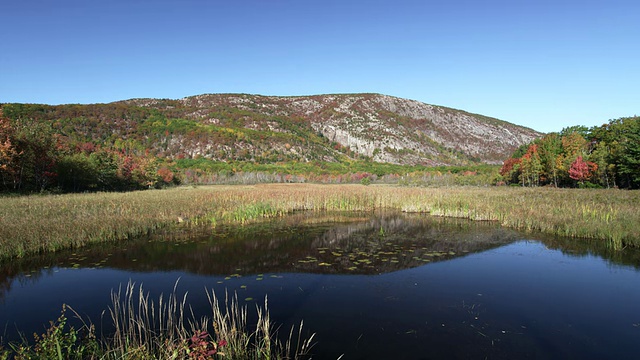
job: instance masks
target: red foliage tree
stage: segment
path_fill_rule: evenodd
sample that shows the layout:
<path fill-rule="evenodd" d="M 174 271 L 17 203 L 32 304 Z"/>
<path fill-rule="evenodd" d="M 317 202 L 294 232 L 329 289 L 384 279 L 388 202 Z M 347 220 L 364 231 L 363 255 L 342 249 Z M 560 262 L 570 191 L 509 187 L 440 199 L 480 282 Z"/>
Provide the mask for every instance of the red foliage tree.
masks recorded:
<path fill-rule="evenodd" d="M 165 167 L 162 167 L 157 170 L 157 175 L 161 178 L 164 183 L 169 184 L 174 180 L 174 174 L 169 168 Z"/>
<path fill-rule="evenodd" d="M 595 170 L 597 170 L 597 166 L 595 163 L 583 160 L 582 156 L 578 156 L 575 161 L 571 165 L 569 171 L 569 175 L 571 179 L 573 179 L 582 183 L 590 178 Z"/>
<path fill-rule="evenodd" d="M 499 172 L 501 176 L 505 176 L 505 177 L 509 175 L 513 169 L 515 165 L 519 164 L 522 160 L 519 158 L 510 158 L 506 160 L 505 160 Z"/>
<path fill-rule="evenodd" d="M 518 177 L 519 169 L 516 169 L 516 165 L 518 168 L 522 161 L 522 158 L 510 158 L 505 160 L 499 172 L 502 177 L 506 183 L 518 182 Z"/>

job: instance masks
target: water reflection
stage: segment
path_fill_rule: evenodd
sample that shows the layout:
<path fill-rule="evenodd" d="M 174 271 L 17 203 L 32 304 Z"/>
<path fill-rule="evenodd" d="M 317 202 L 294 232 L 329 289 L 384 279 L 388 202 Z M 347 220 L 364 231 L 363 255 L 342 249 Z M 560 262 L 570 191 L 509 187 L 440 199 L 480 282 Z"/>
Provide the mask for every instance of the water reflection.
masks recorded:
<path fill-rule="evenodd" d="M 63 302 L 98 319 L 109 304 L 108 293 L 130 279 L 143 284 L 155 295 L 170 292 L 177 278 L 181 278 L 180 289 L 190 294 L 190 306 L 196 310 L 207 306 L 203 288 L 239 293 L 241 299 L 262 299 L 268 294 L 272 319 L 286 327 L 304 320 L 307 328 L 318 333 L 317 359 L 334 359 L 345 353 L 344 359 L 391 358 L 623 358 L 640 350 L 636 304 L 640 301 L 639 253 L 635 251 L 610 251 L 603 243 L 529 235 L 537 241 L 522 241 L 523 235 L 489 223 L 463 221 L 404 214 L 332 214 L 302 213 L 276 221 L 239 227 L 174 231 L 117 244 L 102 244 L 86 249 L 17 260 L 3 265 L 0 271 L 0 293 L 5 298 L 0 307 L 0 324 L 10 324 L 28 333 L 56 317 Z"/>
<path fill-rule="evenodd" d="M 56 268 L 110 268 L 141 272 L 172 271 L 178 270 L 201 275 L 224 275 L 238 273 L 293 272 L 347 274 L 379 274 L 418 266 L 492 248 L 516 240 L 517 233 L 490 224 L 395 213 L 377 214 L 354 214 L 300 213 L 289 217 L 265 223 L 244 226 L 168 231 L 128 242 L 96 245 L 90 248 L 13 260 L 0 269 L 0 295 L 9 290 L 13 279 L 23 282 L 34 280 Z"/>
<path fill-rule="evenodd" d="M 210 229 L 186 229 L 165 231 L 151 236 L 121 243 L 99 244 L 89 248 L 12 260 L 0 266 L 0 300 L 15 281 L 26 284 L 52 272 L 54 268 L 111 268 L 139 272 L 180 271 L 203 275 L 254 274 L 269 272 L 293 272 L 339 274 L 379 274 L 401 270 L 483 251 L 515 241 L 523 236 L 516 232 L 502 228 L 493 223 L 439 218 L 416 214 L 387 213 L 369 214 L 341 214 L 304 212 L 266 223 Z M 640 268 L 640 251 L 614 251 L 601 241 L 552 237 L 538 234 L 537 238 L 549 248 L 559 250 L 569 256 L 599 256 L 615 264 Z"/>

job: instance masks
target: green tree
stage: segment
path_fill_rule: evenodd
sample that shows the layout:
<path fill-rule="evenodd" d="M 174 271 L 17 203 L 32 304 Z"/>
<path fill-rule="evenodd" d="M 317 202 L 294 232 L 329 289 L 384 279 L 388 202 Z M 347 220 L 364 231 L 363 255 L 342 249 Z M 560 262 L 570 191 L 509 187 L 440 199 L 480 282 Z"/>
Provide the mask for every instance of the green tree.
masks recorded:
<path fill-rule="evenodd" d="M 112 151 L 103 149 L 99 149 L 89 155 L 89 159 L 95 172 L 96 184 L 96 189 L 105 191 L 120 190 L 124 190 L 125 186 L 120 181 L 117 176 L 117 171 L 118 167 L 116 154 Z"/>
<path fill-rule="evenodd" d="M 58 176 L 58 185 L 61 190 L 68 192 L 76 192 L 92 190 L 104 190 L 98 188 L 98 181 L 97 177 L 98 171 L 95 164 L 91 161 L 90 156 L 83 153 L 72 153 L 61 157 L 58 161 L 56 165 Z"/>
<path fill-rule="evenodd" d="M 590 160 L 596 165 L 596 169 L 593 175 L 593 181 L 605 187 L 610 188 L 613 183 L 612 181 L 614 177 L 613 170 L 616 168 L 611 166 L 609 163 L 610 146 L 606 142 L 602 141 L 596 144 L 594 148 L 589 157 Z"/>
<path fill-rule="evenodd" d="M 572 165 L 579 156 L 586 156 L 585 152 L 587 143 L 586 139 L 582 135 L 577 132 L 572 132 L 561 137 L 562 149 L 562 153 L 556 159 L 557 176 L 559 185 L 564 186 L 573 186 L 574 183 L 569 175 L 569 171 Z"/>
<path fill-rule="evenodd" d="M 55 171 L 55 167 L 58 155 L 58 150 L 59 138 L 54 133 L 49 122 L 26 119 L 20 119 L 14 123 L 15 129 L 15 139 L 16 147 L 20 153 L 16 160 L 16 169 L 14 179 L 14 190 L 21 191 L 42 191 L 55 185 L 57 174 Z"/>
<path fill-rule="evenodd" d="M 557 187 L 558 185 L 558 169 L 556 165 L 556 159 L 562 152 L 562 144 L 561 137 L 556 133 L 550 133 L 544 137 L 539 141 L 538 150 L 542 168 L 541 183 L 548 184 L 550 183 Z"/>
<path fill-rule="evenodd" d="M 588 127 L 581 125 L 576 125 L 574 126 L 566 127 L 561 130 L 560 135 L 562 137 L 569 136 L 572 134 L 577 134 L 586 139 L 590 138 L 590 130 Z"/>
<path fill-rule="evenodd" d="M 634 117 L 625 119 L 626 131 L 624 136 L 621 140 L 621 153 L 619 157 L 619 161 L 618 170 L 621 178 L 621 182 L 627 187 L 636 189 L 640 187 L 640 117 Z"/>
<path fill-rule="evenodd" d="M 540 186 L 540 178 L 543 168 L 541 160 L 538 151 L 538 145 L 534 143 L 530 145 L 526 153 L 521 157 L 520 171 L 521 181 L 523 186 Z"/>

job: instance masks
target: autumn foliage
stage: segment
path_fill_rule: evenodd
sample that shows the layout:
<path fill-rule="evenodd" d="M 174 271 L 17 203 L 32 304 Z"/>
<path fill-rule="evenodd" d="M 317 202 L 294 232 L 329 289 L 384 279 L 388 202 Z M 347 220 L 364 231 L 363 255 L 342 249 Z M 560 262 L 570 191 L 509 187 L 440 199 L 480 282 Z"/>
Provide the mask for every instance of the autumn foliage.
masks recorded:
<path fill-rule="evenodd" d="M 12 169 L 12 165 L 16 157 L 20 155 L 14 145 L 12 144 L 13 130 L 11 127 L 8 119 L 2 116 L 2 111 L 0 108 L 0 171 L 4 172 L 8 172 Z"/>
<path fill-rule="evenodd" d="M 158 187 L 179 181 L 167 166 L 160 166 L 158 159 L 145 152 L 136 151 L 132 149 L 118 149 L 111 147 L 105 147 L 89 142 L 76 143 L 68 138 L 53 131 L 50 123 L 29 119 L 11 120 L 2 114 L 0 108 L 0 190 L 14 192 L 38 192 L 48 190 L 69 191 L 128 190 Z"/>
<path fill-rule="evenodd" d="M 504 161 L 500 174 L 504 182 L 526 186 L 540 186 L 549 185 L 559 187 L 597 187 L 640 188 L 640 117 L 631 117 L 612 120 L 607 124 L 589 129 L 579 126 L 568 128 L 559 133 L 551 133 L 519 149 L 508 159 Z"/>
<path fill-rule="evenodd" d="M 578 181 L 583 182 L 589 180 L 597 168 L 597 164 L 592 162 L 583 160 L 582 156 L 578 156 L 571 166 L 569 170 L 569 174 L 570 178 Z"/>

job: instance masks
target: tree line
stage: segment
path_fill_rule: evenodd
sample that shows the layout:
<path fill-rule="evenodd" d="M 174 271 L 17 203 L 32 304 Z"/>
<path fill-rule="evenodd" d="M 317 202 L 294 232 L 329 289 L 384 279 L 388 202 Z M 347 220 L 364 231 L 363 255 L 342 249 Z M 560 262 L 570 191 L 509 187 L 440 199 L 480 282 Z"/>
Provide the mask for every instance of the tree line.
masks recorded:
<path fill-rule="evenodd" d="M 523 186 L 593 187 L 640 189 L 640 116 L 614 119 L 607 124 L 591 128 L 576 126 L 563 129 L 560 133 L 551 133 L 517 149 L 513 155 L 503 163 L 500 173 L 504 182 L 508 184 L 519 184 Z"/>
<path fill-rule="evenodd" d="M 50 191 L 75 192 L 88 191 L 122 191 L 157 187 L 177 183 L 178 179 L 170 169 L 162 164 L 160 160 L 147 152 L 129 148 L 117 148 L 76 141 L 54 130 L 51 122 L 28 118 L 10 119 L 4 116 L 0 108 L 0 191 L 19 193 Z"/>

